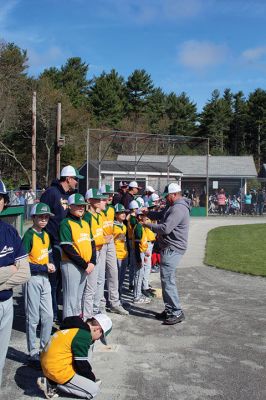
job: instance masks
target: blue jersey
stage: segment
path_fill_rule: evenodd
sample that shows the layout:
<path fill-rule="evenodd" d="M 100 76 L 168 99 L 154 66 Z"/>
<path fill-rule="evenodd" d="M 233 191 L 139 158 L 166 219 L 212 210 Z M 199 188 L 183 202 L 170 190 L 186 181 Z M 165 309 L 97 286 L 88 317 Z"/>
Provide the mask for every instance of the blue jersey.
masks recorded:
<path fill-rule="evenodd" d="M 19 260 L 26 257 L 27 255 L 23 246 L 22 241 L 18 233 L 14 227 L 6 223 L 0 219 L 0 268 L 3 268 L 7 266 L 13 265 Z M 5 301 L 11 297 L 13 293 L 11 288 L 10 290 L 6 290 L 0 291 L 0 301 Z"/>

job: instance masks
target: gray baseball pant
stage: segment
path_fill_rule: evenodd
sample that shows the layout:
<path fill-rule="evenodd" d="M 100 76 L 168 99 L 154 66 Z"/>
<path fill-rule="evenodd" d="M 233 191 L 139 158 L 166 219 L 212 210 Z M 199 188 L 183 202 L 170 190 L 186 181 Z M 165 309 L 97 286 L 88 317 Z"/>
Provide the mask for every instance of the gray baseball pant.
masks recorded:
<path fill-rule="evenodd" d="M 112 307 L 116 307 L 120 305 L 119 294 L 119 285 L 118 270 L 116 252 L 114 241 L 113 238 L 109 243 L 105 245 L 106 247 L 106 280 L 108 292 L 108 301 L 110 306 Z"/>
<path fill-rule="evenodd" d="M 84 270 L 80 268 L 73 263 L 69 261 L 61 263 L 62 280 L 63 296 L 63 319 L 70 316 L 76 316 L 81 314 L 81 302 L 86 282 L 87 274 Z"/>
<path fill-rule="evenodd" d="M 4 366 L 6 356 L 10 339 L 12 327 L 13 317 L 13 301 L 12 297 L 6 301 L 0 302 L 0 341 L 1 345 L 0 358 L 0 386 L 1 388 L 2 378 L 2 374 Z"/>
<path fill-rule="evenodd" d="M 86 277 L 86 281 L 83 293 L 82 302 L 82 310 L 83 318 L 85 321 L 89 318 L 92 318 L 94 314 L 94 300 L 96 292 L 97 286 L 97 281 L 99 265 L 99 262 L 101 262 L 100 255 L 100 251 L 96 250 L 96 263 L 94 268 L 92 272 Z"/>
<path fill-rule="evenodd" d="M 31 276 L 30 280 L 23 286 L 23 290 L 25 302 L 26 328 L 27 346 L 29 354 L 31 357 L 39 352 L 39 348 L 36 347 L 36 338 L 37 340 L 36 331 L 40 320 L 41 320 L 40 343 L 40 350 L 42 350 L 49 341 L 52 329 L 53 321 L 53 314 L 51 290 L 51 286 L 48 278 L 48 274 L 42 275 Z"/>
<path fill-rule="evenodd" d="M 99 385 L 91 380 L 77 374 L 75 374 L 71 380 L 65 384 L 64 385 L 58 384 L 57 387 L 59 390 L 68 394 L 76 396 L 80 398 L 91 399 L 95 397 L 99 392 Z"/>
<path fill-rule="evenodd" d="M 151 257 L 154 243 L 152 242 L 148 242 L 148 250 L 150 254 L 150 256 L 146 256 L 146 260 L 147 260 L 144 264 L 144 271 L 143 286 L 143 290 L 148 290 L 149 288 L 149 279 L 151 268 Z"/>
<path fill-rule="evenodd" d="M 105 274 L 106 264 L 106 244 L 104 244 L 100 250 L 98 255 L 96 264 L 97 280 L 96 288 L 93 301 L 93 315 L 99 314 L 100 310 L 101 301 L 104 295 Z"/>

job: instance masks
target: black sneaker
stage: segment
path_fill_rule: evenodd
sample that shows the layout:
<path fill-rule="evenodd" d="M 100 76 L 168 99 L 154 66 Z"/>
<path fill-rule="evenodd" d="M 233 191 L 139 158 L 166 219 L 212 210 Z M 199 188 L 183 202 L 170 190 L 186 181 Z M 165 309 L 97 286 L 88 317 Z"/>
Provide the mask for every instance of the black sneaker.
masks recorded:
<path fill-rule="evenodd" d="M 185 318 L 185 316 L 183 312 L 181 312 L 178 316 L 174 315 L 170 315 L 168 314 L 164 320 L 163 324 L 166 325 L 172 325 L 182 322 Z"/>
<path fill-rule="evenodd" d="M 156 313 L 155 316 L 155 318 L 159 320 L 163 320 L 163 321 L 167 318 L 167 314 L 165 310 L 164 311 L 160 313 Z"/>

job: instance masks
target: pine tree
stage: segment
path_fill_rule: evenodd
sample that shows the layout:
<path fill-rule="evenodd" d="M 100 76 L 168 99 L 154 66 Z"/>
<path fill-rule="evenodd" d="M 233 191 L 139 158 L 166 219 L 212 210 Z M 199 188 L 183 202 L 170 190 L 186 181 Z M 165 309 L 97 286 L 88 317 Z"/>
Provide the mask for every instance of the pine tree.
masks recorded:
<path fill-rule="evenodd" d="M 128 78 L 126 85 L 127 89 L 128 105 L 128 113 L 133 116 L 134 126 L 135 130 L 136 130 L 139 119 L 147 110 L 147 102 L 148 96 L 152 93 L 153 87 L 153 83 L 149 74 L 143 69 L 141 70 L 135 70 Z"/>
<path fill-rule="evenodd" d="M 266 157 L 266 91 L 261 89 L 256 89 L 254 92 L 250 93 L 247 103 L 248 113 L 248 121 L 247 126 L 248 132 L 247 136 L 246 145 L 249 150 L 254 156 L 257 162 L 258 169 L 262 162 Z"/>
<path fill-rule="evenodd" d="M 246 144 L 245 146 L 246 140 L 247 131 L 246 129 L 248 116 L 247 113 L 247 105 L 246 100 L 242 91 L 240 91 L 233 95 L 233 115 L 230 127 L 228 138 L 228 145 L 229 153 L 235 155 L 240 155 L 246 153 Z"/>
<path fill-rule="evenodd" d="M 53 82 L 55 89 L 61 89 L 69 96 L 70 100 L 75 107 L 85 106 L 88 105 L 88 94 L 90 82 L 87 77 L 89 66 L 88 64 L 82 61 L 80 57 L 72 57 L 67 60 L 65 64 L 59 69 L 53 67 L 45 70 L 40 76 L 40 78 L 49 78 Z"/>
<path fill-rule="evenodd" d="M 214 90 L 212 93 L 212 97 L 210 101 L 204 106 L 203 111 L 200 116 L 200 127 L 199 132 L 200 136 L 208 137 L 211 139 L 210 144 L 211 150 L 216 154 L 225 154 L 227 149 L 226 148 L 228 141 L 228 137 L 232 118 L 231 101 L 231 95 L 229 98 L 227 92 L 225 98 L 221 98 L 218 90 Z"/>
<path fill-rule="evenodd" d="M 90 92 L 90 100 L 93 112 L 97 120 L 101 125 L 114 128 L 120 123 L 125 114 L 126 94 L 125 87 L 125 83 L 123 77 L 119 76 L 117 72 L 113 68 L 110 73 L 103 72 L 99 77 L 95 78 L 92 86 Z"/>
<path fill-rule="evenodd" d="M 147 96 L 147 115 L 149 122 L 150 131 L 153 133 L 159 133 L 160 131 L 160 121 L 162 121 L 166 114 L 165 112 L 166 106 L 166 96 L 162 90 L 161 88 L 157 88 L 153 90 L 151 94 Z"/>
<path fill-rule="evenodd" d="M 187 95 L 183 92 L 178 96 L 172 92 L 167 96 L 166 105 L 166 113 L 168 117 L 170 122 L 169 127 L 169 133 L 173 135 L 182 135 L 193 136 L 197 130 L 196 126 L 197 118 L 197 111 L 196 104 L 192 103 Z"/>
<path fill-rule="evenodd" d="M 26 74 L 27 66 L 27 51 L 20 48 L 13 43 L 0 42 L 0 47 L 0 141 L 0 146 L 1 158 L 0 169 L 4 174 L 7 163 L 10 163 L 8 172 L 13 171 L 11 175 L 14 178 L 14 171 L 19 170 L 19 176 L 23 173 L 29 183 L 30 181 L 30 175 L 27 169 L 30 164 L 30 160 L 28 156 L 28 151 L 30 151 L 30 141 L 25 136 L 24 131 L 25 123 L 24 116 L 30 114 L 30 100 L 32 95 L 31 88 L 31 80 L 27 78 Z"/>

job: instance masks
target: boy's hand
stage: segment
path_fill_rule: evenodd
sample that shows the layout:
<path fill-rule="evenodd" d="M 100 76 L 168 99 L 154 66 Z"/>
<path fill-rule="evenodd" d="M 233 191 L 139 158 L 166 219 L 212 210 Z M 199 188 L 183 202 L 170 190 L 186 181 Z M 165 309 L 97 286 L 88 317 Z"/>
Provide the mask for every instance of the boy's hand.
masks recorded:
<path fill-rule="evenodd" d="M 54 273 L 56 269 L 55 268 L 54 264 L 50 263 L 47 264 L 49 274 L 50 273 Z"/>
<path fill-rule="evenodd" d="M 90 274 L 93 270 L 95 266 L 94 264 L 90 263 L 88 263 L 88 266 L 86 270 L 85 270 L 87 274 Z"/>

